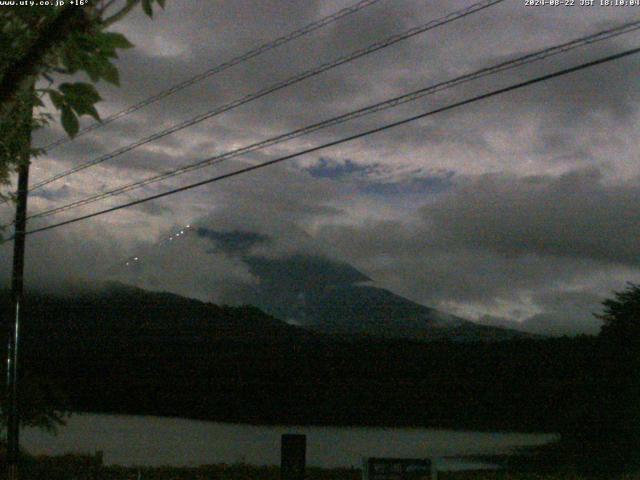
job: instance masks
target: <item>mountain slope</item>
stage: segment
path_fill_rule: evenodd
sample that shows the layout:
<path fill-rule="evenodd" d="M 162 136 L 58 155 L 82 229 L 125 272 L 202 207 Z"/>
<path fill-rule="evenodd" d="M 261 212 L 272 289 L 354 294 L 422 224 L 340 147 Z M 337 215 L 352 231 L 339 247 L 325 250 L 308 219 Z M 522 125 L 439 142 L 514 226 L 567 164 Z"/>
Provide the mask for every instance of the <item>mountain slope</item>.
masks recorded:
<path fill-rule="evenodd" d="M 282 248 L 278 243 L 281 238 L 249 230 L 217 230 L 194 226 L 183 230 L 151 251 L 132 257 L 113 271 L 129 283 L 156 289 L 163 285 L 166 290 L 183 292 L 203 298 L 229 298 L 231 302 L 254 305 L 274 317 L 316 332 L 343 335 L 359 335 L 418 340 L 451 339 L 462 341 L 501 340 L 530 336 L 525 333 L 507 329 L 480 325 L 417 303 L 376 285 L 371 278 L 350 264 L 336 260 L 325 249 L 313 248 L 314 240 L 306 237 L 307 250 L 326 253 L 300 253 L 300 249 Z M 180 258 L 181 274 L 171 275 L 171 268 L 176 266 L 175 258 Z M 190 269 L 185 277 L 185 265 Z M 190 261 L 184 257 L 188 250 Z M 226 276 L 224 272 L 235 272 Z"/>
<path fill-rule="evenodd" d="M 527 334 L 507 329 L 485 326 L 418 304 L 384 289 L 362 284 L 370 279 L 350 265 L 318 257 L 296 255 L 279 259 L 271 259 L 254 256 L 243 259 L 260 281 L 249 301 L 278 318 L 324 333 L 354 335 L 371 335 L 389 338 L 400 338 L 424 340 L 449 339 L 470 341 L 479 340 L 503 340 L 527 336 Z"/>
<path fill-rule="evenodd" d="M 312 334 L 303 329 L 286 323 L 266 314 L 255 307 L 249 306 L 231 307 L 211 304 L 165 292 L 151 292 L 118 283 L 110 283 L 104 289 L 89 291 L 85 290 L 63 295 L 30 292 L 25 303 L 22 334 L 25 338 L 46 336 L 48 343 L 59 337 L 66 342 L 88 338 L 101 338 L 103 344 L 111 338 L 124 339 L 149 337 L 157 341 L 164 339 L 219 340 L 250 339 L 289 340 L 310 338 Z M 1 292 L 0 300 L 4 306 L 8 304 L 9 296 L 7 292 Z"/>

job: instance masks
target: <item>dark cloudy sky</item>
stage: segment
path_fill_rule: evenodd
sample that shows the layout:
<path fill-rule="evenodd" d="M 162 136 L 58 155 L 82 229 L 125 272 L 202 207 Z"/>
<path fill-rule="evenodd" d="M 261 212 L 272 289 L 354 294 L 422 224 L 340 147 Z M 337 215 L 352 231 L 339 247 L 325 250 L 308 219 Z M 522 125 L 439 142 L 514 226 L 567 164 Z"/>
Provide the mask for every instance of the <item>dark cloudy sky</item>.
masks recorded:
<path fill-rule="evenodd" d="M 631 57 L 485 101 L 239 177 L 31 237 L 28 246 L 28 282 L 40 285 L 59 285 L 65 281 L 96 282 L 119 275 L 116 266 L 132 255 L 146 256 L 147 286 L 220 302 L 235 301 L 236 286 L 255 282 L 245 264 L 233 255 L 208 249 L 206 239 L 185 236 L 179 246 L 159 243 L 188 223 L 221 232 L 247 231 L 271 238 L 255 247 L 256 253 L 275 256 L 297 253 L 320 254 L 351 263 L 378 285 L 421 303 L 482 322 L 501 325 L 516 321 L 530 331 L 555 333 L 598 332 L 598 322 L 592 317 L 603 298 L 629 281 L 640 281 L 640 188 L 638 154 L 640 57 Z M 640 7 L 526 6 L 524 0 L 510 0 L 348 64 L 53 184 L 31 197 L 30 210 L 35 212 L 235 148 L 523 54 L 640 18 Z M 100 83 L 103 117 L 253 47 L 356 2 L 345 0 L 171 0 L 151 21 L 138 11 L 115 27 L 137 46 L 120 57 L 121 89 Z M 383 38 L 474 3 L 470 0 L 383 0 L 377 4 L 314 33 L 197 84 L 173 96 L 55 150 L 34 162 L 33 183 L 166 127 Z M 372 116 L 130 193 L 127 199 L 144 196 L 347 135 L 566 66 L 574 65 L 640 44 L 640 33 L 634 33 L 503 74 L 478 81 Z M 35 222 L 35 227 L 123 202 L 124 196 Z M 37 136 L 36 144 L 58 137 L 61 130 L 56 126 Z M 7 260 L 11 250 L 5 245 L 0 252 Z"/>

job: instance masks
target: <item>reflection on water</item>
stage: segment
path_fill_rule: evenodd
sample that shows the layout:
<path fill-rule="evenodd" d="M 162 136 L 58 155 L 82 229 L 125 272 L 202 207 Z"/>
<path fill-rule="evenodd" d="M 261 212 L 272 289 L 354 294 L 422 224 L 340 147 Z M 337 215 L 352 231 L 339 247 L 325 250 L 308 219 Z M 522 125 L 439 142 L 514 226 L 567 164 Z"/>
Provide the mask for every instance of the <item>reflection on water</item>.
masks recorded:
<path fill-rule="evenodd" d="M 159 466 L 157 465 L 195 466 L 203 464 L 243 462 L 258 465 L 279 465 L 280 437 L 282 433 L 301 433 L 307 435 L 307 464 L 311 466 L 334 467 L 361 467 L 362 457 L 375 456 L 425 458 L 475 454 L 504 453 L 515 447 L 541 444 L 553 440 L 553 435 L 505 433 L 485 433 L 427 429 L 397 428 L 255 426 L 197 421 L 174 418 L 81 414 L 72 416 L 56 437 L 29 428 L 22 433 L 22 446 L 34 454 L 60 454 L 68 452 L 85 452 L 104 451 L 105 464 Z M 442 460 L 453 467 L 463 465 L 455 462 Z"/>

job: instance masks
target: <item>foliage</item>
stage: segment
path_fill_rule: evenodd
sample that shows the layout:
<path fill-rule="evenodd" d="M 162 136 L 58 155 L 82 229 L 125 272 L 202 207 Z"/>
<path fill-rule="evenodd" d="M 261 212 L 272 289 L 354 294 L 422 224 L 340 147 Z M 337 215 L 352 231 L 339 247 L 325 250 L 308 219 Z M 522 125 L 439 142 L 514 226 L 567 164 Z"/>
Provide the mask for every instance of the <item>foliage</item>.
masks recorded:
<path fill-rule="evenodd" d="M 70 413 L 65 407 L 67 400 L 65 396 L 54 382 L 37 375 L 25 375 L 20 384 L 19 399 L 21 414 L 21 424 L 26 427 L 38 428 L 53 434 L 57 433 L 59 427 L 64 426 Z M 6 420 L 6 413 L 0 408 L 1 415 L 0 420 L 0 425 L 4 431 Z"/>
<path fill-rule="evenodd" d="M 603 301 L 604 313 L 597 316 L 604 322 L 599 336 L 600 346 L 600 371 L 605 384 L 599 393 L 603 399 L 601 407 L 604 413 L 600 413 L 600 417 L 605 419 L 608 430 L 604 432 L 609 438 L 616 437 L 611 443 L 615 452 L 615 456 L 631 468 L 640 468 L 640 422 L 640 341 L 640 285 L 629 283 L 624 291 L 614 292 L 614 297 Z"/>
<path fill-rule="evenodd" d="M 48 6 L 25 6 L 0 7 L 0 58 L 0 184 L 7 184 L 12 169 L 25 160 L 24 149 L 30 142 L 21 128 L 22 113 L 36 107 L 31 122 L 31 131 L 50 123 L 53 117 L 47 112 L 43 99 L 47 96 L 60 115 L 61 124 L 69 136 L 74 137 L 79 129 L 79 116 L 88 115 L 99 121 L 95 104 L 102 99 L 93 84 L 102 81 L 119 85 L 119 74 L 114 62 L 118 50 L 131 48 L 132 44 L 121 34 L 107 31 L 108 27 L 125 15 L 140 3 L 145 13 L 152 17 L 154 2 L 163 8 L 166 0 L 92 0 L 82 7 L 71 5 L 55 9 Z M 65 76 L 74 76 L 80 73 L 86 74 L 91 83 L 79 81 L 60 81 Z M 43 153 L 31 148 L 29 157 Z"/>
<path fill-rule="evenodd" d="M 603 301 L 604 312 L 595 316 L 603 321 L 600 334 L 591 351 L 592 363 L 588 371 L 576 371 L 576 377 L 581 376 L 589 380 L 579 395 L 575 397 L 575 406 L 565 418 L 565 423 L 561 427 L 562 437 L 558 443 L 544 447 L 538 453 L 538 464 L 571 464 L 581 472 L 602 475 L 640 470 L 640 425 L 637 421 L 640 417 L 640 320 L 640 285 L 629 283 L 625 290 L 613 293 L 613 297 Z"/>
<path fill-rule="evenodd" d="M 640 340 L 640 285 L 629 283 L 626 290 L 614 293 L 614 298 L 605 300 L 603 303 L 605 309 L 603 314 L 596 316 L 604 322 L 601 331 L 602 338 L 614 338 L 617 340 L 625 342 Z"/>
<path fill-rule="evenodd" d="M 29 144 L 23 140 L 28 137 L 29 132 L 43 125 L 44 119 L 32 119 L 30 108 L 31 103 L 29 98 L 29 94 L 23 91 L 18 95 L 16 105 L 13 109 L 11 118 L 0 118 L 0 184 L 8 183 L 8 170 L 10 165 L 16 165 L 38 152 L 31 151 Z"/>

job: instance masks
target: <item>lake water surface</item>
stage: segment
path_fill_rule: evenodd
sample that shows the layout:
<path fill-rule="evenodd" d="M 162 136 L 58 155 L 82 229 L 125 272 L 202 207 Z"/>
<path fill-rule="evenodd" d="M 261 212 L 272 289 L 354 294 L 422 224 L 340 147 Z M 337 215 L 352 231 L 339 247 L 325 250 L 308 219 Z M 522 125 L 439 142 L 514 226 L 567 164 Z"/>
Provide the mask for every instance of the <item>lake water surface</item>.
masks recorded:
<path fill-rule="evenodd" d="M 475 454 L 506 453 L 516 447 L 542 444 L 551 441 L 555 437 L 545 434 L 488 433 L 414 428 L 259 426 L 199 421 L 165 417 L 76 414 L 69 418 L 67 426 L 60 429 L 56 437 L 37 430 L 27 429 L 22 432 L 21 444 L 32 454 L 60 454 L 70 452 L 86 452 L 103 451 L 105 464 L 148 466 L 170 465 L 179 466 L 195 466 L 205 464 L 243 462 L 256 465 L 278 465 L 280 461 L 280 436 L 284 433 L 299 433 L 307 435 L 307 464 L 311 466 L 334 467 L 361 467 L 363 457 L 376 456 L 428 458 Z M 443 459 L 438 462 L 448 468 L 470 467 L 469 463 Z"/>

